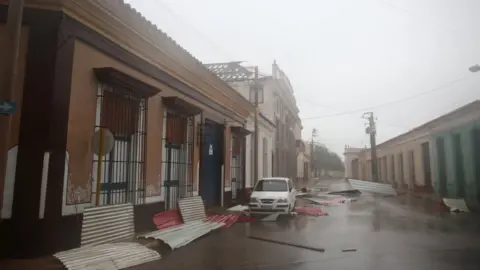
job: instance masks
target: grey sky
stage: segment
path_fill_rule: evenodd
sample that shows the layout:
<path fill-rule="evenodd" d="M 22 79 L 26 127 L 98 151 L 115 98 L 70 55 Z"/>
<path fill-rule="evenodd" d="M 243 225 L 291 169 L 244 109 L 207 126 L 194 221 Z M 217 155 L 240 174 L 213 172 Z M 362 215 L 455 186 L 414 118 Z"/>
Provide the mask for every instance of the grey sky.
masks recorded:
<path fill-rule="evenodd" d="M 476 0 L 301 0 L 297 1 L 275 0 L 127 0 L 130 4 L 200 60 L 205 63 L 235 61 L 243 61 L 259 65 L 261 72 L 269 73 L 274 59 L 287 74 L 293 85 L 304 127 L 303 138 L 308 139 L 313 127 L 319 130 L 318 141 L 341 155 L 345 144 L 360 147 L 368 144 L 361 112 L 315 119 L 306 119 L 312 117 L 333 115 L 348 111 L 354 111 L 400 100 L 404 101 L 372 109 L 378 117 L 378 141 L 382 142 L 440 115 L 472 101 L 480 98 L 480 73 L 470 74 L 467 67 L 480 62 L 480 1 Z M 423 95 L 418 95 L 464 77 L 461 81 Z"/>

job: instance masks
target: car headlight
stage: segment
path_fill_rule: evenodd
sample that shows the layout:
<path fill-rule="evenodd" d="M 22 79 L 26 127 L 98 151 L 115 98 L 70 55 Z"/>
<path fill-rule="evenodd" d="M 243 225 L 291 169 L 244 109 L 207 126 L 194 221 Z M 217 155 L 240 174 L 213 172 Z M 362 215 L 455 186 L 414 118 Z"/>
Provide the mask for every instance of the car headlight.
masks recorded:
<path fill-rule="evenodd" d="M 250 203 L 257 203 L 258 202 L 257 199 L 258 198 L 252 197 L 250 199 Z"/>
<path fill-rule="evenodd" d="M 277 202 L 280 203 L 287 203 L 288 202 L 287 198 L 280 198 L 280 200 L 279 198 Z"/>

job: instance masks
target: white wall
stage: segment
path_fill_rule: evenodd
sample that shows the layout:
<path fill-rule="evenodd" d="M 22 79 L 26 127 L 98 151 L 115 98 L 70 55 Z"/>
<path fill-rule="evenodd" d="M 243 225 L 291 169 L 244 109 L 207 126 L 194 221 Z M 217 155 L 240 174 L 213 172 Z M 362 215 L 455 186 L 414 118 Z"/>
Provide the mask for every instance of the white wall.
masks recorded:
<path fill-rule="evenodd" d="M 304 163 L 306 160 L 304 154 L 301 152 L 300 152 L 297 157 L 297 177 L 303 178 L 304 176 Z"/>
<path fill-rule="evenodd" d="M 276 100 L 274 97 L 275 88 L 273 83 L 271 79 L 265 79 L 260 81 L 264 87 L 264 98 L 263 103 L 259 103 L 259 108 L 261 113 L 268 118 L 271 122 L 275 123 L 275 117 L 274 113 L 275 113 Z M 250 82 L 232 82 L 228 84 L 240 93 L 244 97 L 247 99 L 250 99 L 249 95 L 250 87 Z"/>
<path fill-rule="evenodd" d="M 246 138 L 246 144 L 245 148 L 246 153 L 245 158 L 245 187 L 248 188 L 253 187 L 252 175 L 253 167 L 252 168 L 253 162 L 252 163 L 253 158 L 252 154 L 253 146 L 253 136 L 249 134 Z"/>
<path fill-rule="evenodd" d="M 245 174 L 246 187 L 253 187 L 255 181 L 265 176 L 270 178 L 272 175 L 272 155 L 274 147 L 274 129 L 265 127 L 266 122 L 259 119 L 259 133 L 258 156 L 258 174 L 256 178 L 254 175 L 254 159 L 253 155 L 254 141 L 254 134 L 246 136 L 246 175 Z M 266 170 L 265 175 L 263 169 L 263 138 L 267 138 L 267 159 Z"/>
<path fill-rule="evenodd" d="M 274 138 L 274 132 L 265 128 L 260 127 L 259 146 L 259 152 L 258 150 L 259 158 L 258 157 L 259 162 L 258 179 L 264 177 L 271 177 L 272 175 L 272 158 Z M 267 146 L 267 160 L 266 158 L 267 163 L 265 167 L 266 171 L 264 171 L 264 165 L 263 160 L 264 148 L 263 141 L 264 143 L 264 138 L 266 138 Z"/>

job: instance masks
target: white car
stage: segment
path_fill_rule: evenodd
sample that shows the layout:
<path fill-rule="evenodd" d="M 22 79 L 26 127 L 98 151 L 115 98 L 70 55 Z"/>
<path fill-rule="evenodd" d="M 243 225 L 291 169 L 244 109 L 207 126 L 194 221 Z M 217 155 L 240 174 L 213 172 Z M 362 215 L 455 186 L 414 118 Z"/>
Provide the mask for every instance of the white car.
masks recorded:
<path fill-rule="evenodd" d="M 289 214 L 295 209 L 296 191 L 290 178 L 274 177 L 271 178 L 264 178 L 259 180 L 255 186 L 251 195 L 249 203 L 249 211 L 253 214 L 270 214 L 272 213 Z"/>

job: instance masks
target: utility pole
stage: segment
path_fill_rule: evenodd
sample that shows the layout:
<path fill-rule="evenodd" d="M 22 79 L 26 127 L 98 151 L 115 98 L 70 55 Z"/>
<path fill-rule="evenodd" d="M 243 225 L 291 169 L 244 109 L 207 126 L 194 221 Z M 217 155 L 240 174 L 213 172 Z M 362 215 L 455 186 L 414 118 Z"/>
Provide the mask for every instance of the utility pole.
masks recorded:
<path fill-rule="evenodd" d="M 12 102 L 15 88 L 15 83 L 17 76 L 17 70 L 22 21 L 23 14 L 24 0 L 10 0 L 8 5 L 7 24 L 6 22 L 7 32 L 7 46 L 2 61 L 5 67 L 3 71 L 0 75 L 0 105 L 4 107 L 9 106 L 8 102 Z M 2 155 L 0 163 L 0 184 L 2 187 L 0 190 L 3 190 L 6 173 L 6 165 L 8 156 L 12 117 L 7 114 L 5 115 L 0 114 L 0 132 L 4 133 L 4 137 L 0 144 L 0 155 Z M 0 194 L 0 197 L 3 201 L 3 194 Z"/>
<path fill-rule="evenodd" d="M 258 66 L 255 67 L 254 89 L 253 88 L 254 94 L 255 115 L 254 118 L 254 127 L 255 131 L 254 138 L 254 181 L 255 184 L 258 180 L 258 148 L 259 133 L 258 118 L 259 114 L 258 110 L 259 100 L 259 89 L 260 87 L 258 79 L 259 74 L 258 73 Z"/>
<path fill-rule="evenodd" d="M 315 138 L 317 134 L 317 130 L 314 128 L 312 131 L 311 145 L 309 146 L 311 147 L 310 160 L 311 165 L 312 177 L 316 176 L 313 174 L 314 170 L 314 138 Z"/>
<path fill-rule="evenodd" d="M 368 120 L 368 126 L 366 130 L 366 133 L 370 135 L 371 160 L 372 168 L 372 179 L 374 182 L 378 182 L 378 169 L 376 147 L 376 126 L 373 112 L 368 112 L 363 115 L 363 118 Z"/>

